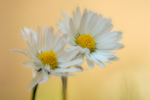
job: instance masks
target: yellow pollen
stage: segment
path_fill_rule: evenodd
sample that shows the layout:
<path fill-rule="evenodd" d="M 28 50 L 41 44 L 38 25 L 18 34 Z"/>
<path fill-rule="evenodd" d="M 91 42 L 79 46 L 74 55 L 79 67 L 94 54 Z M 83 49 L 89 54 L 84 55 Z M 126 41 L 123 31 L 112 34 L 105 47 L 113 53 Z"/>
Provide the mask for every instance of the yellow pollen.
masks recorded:
<path fill-rule="evenodd" d="M 86 34 L 82 35 L 81 35 L 77 37 L 76 43 L 83 48 L 88 48 L 91 52 L 95 50 L 95 41 L 92 36 L 91 38 L 91 35 L 87 34 Z"/>
<path fill-rule="evenodd" d="M 50 51 L 40 53 L 38 56 L 38 57 L 41 61 L 43 64 L 43 65 L 47 65 L 45 64 L 50 65 L 50 68 L 53 69 L 57 68 L 58 63 L 57 58 L 55 52 L 54 52 L 50 50 Z"/>

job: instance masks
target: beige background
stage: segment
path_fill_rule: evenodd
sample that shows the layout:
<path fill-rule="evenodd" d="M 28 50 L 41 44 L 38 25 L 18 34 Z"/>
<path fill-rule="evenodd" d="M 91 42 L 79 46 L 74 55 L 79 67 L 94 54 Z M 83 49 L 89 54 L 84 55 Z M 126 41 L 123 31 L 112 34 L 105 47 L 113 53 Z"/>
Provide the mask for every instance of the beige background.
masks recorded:
<path fill-rule="evenodd" d="M 60 12 L 64 11 L 71 15 L 72 11 L 78 6 L 80 7 L 82 11 L 86 8 L 95 12 L 103 14 L 104 17 L 108 18 L 112 18 L 112 22 L 114 26 L 113 30 L 118 30 L 123 32 L 123 39 L 121 42 L 125 44 L 125 48 L 121 50 L 117 51 L 117 56 L 121 59 L 111 64 L 106 64 L 106 68 L 102 68 L 97 66 L 93 69 L 90 69 L 82 73 L 76 73 L 76 77 L 70 77 L 68 85 L 68 100 L 150 100 L 150 47 L 150 0 L 40 0 L 0 0 L 0 100 L 30 100 L 31 95 L 31 91 L 27 89 L 28 85 L 32 78 L 32 74 L 31 69 L 23 66 L 22 63 L 23 62 L 28 59 L 28 58 L 20 54 L 9 52 L 9 49 L 16 48 L 21 49 L 25 49 L 27 48 L 24 40 L 20 37 L 18 35 L 23 27 L 29 27 L 35 29 L 38 25 L 42 28 L 45 25 L 54 27 L 56 33 L 56 25 L 62 17 Z M 37 100 L 61 100 L 61 81 L 59 77 L 51 76 L 49 81 L 39 86 L 37 96 Z M 86 63 L 83 64 L 84 68 L 88 68 Z"/>

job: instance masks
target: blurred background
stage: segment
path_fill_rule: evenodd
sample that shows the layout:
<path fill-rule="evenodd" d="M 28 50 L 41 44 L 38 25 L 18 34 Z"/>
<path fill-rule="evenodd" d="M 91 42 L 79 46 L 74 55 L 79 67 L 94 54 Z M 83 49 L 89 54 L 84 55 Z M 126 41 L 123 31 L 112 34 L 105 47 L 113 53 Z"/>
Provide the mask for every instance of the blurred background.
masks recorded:
<path fill-rule="evenodd" d="M 17 53 L 10 52 L 9 50 L 14 48 L 23 49 L 27 49 L 25 42 L 22 38 L 18 36 L 20 29 L 27 27 L 32 28 L 36 31 L 37 26 L 43 27 L 44 25 L 49 26 L 53 26 L 56 32 L 58 31 L 56 27 L 62 17 L 61 13 L 64 11 L 68 13 L 71 17 L 73 11 L 78 5 L 82 11 L 86 8 L 95 12 L 101 14 L 106 18 L 112 18 L 112 22 L 114 26 L 113 30 L 123 31 L 123 38 L 121 41 L 125 46 L 125 48 L 121 50 L 118 50 L 116 55 L 121 59 L 111 64 L 106 64 L 106 68 L 102 68 L 97 65 L 94 69 L 90 69 L 84 61 L 83 67 L 89 69 L 89 70 L 75 74 L 75 77 L 69 77 L 68 81 L 68 100 L 150 100 L 150 35 L 150 0 L 0 0 L 0 62 L 0 100 L 30 100 L 31 96 L 31 92 L 28 88 L 28 84 L 32 79 L 32 69 L 23 66 L 22 63 L 29 58 Z M 39 86 L 37 93 L 37 100 L 61 100 L 61 88 L 62 86 L 60 77 L 50 76 L 50 80 Z"/>

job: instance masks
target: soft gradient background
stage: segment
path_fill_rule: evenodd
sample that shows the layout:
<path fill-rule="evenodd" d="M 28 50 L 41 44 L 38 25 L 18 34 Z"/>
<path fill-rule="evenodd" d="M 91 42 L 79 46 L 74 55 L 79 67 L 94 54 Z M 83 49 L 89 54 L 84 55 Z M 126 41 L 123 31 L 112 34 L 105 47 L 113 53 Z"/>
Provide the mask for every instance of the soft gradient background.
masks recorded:
<path fill-rule="evenodd" d="M 55 32 L 57 32 L 56 23 L 57 25 L 62 17 L 60 12 L 64 11 L 71 15 L 78 5 L 82 11 L 86 8 L 95 12 L 103 14 L 104 17 L 108 18 L 112 18 L 112 22 L 114 26 L 113 30 L 118 30 L 123 32 L 123 39 L 121 42 L 125 44 L 125 48 L 121 50 L 118 50 L 116 55 L 121 59 L 111 64 L 106 64 L 106 68 L 102 68 L 97 66 L 93 69 L 90 69 L 84 72 L 76 73 L 76 77 L 69 77 L 68 90 L 68 100 L 150 100 L 150 0 L 0 0 L 0 100 L 30 100 L 31 94 L 31 90 L 28 90 L 28 85 L 32 78 L 32 74 L 31 69 L 23 66 L 21 63 L 28 59 L 28 58 L 23 55 L 15 53 L 8 51 L 13 48 L 23 49 L 27 48 L 24 40 L 17 35 L 20 33 L 20 28 L 27 27 L 31 28 L 36 29 L 37 26 L 43 27 L 44 25 L 51 26 L 55 27 Z M 61 81 L 59 77 L 51 76 L 50 80 L 45 83 L 40 85 L 38 89 L 37 96 L 37 100 L 61 100 Z M 87 64 L 83 63 L 84 68 L 88 68 Z"/>

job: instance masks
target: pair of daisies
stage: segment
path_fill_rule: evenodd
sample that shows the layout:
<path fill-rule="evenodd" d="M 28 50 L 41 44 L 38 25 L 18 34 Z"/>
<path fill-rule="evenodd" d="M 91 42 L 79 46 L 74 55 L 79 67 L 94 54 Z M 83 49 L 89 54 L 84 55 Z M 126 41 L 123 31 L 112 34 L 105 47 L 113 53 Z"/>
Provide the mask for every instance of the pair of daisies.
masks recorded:
<path fill-rule="evenodd" d="M 33 79 L 29 85 L 29 88 L 32 89 L 36 84 L 41 83 L 42 83 L 48 80 L 50 74 L 58 76 L 64 76 L 73 75 L 68 72 L 76 72 L 83 71 L 81 65 L 83 62 L 85 56 L 88 66 L 92 68 L 94 67 L 94 63 L 102 67 L 106 66 L 102 63 L 105 62 L 110 63 L 114 60 L 118 60 L 118 58 L 114 55 L 115 53 L 110 51 L 119 49 L 123 47 L 123 45 L 119 43 L 117 43 L 122 37 L 122 33 L 117 31 L 110 32 L 113 26 L 111 23 L 111 19 L 106 19 L 102 17 L 102 15 L 97 14 L 90 11 L 84 10 L 83 16 L 81 13 L 79 8 L 78 7 L 74 13 L 73 11 L 73 18 L 71 18 L 65 13 L 63 13 L 64 20 L 61 20 L 59 24 L 57 26 L 60 31 L 55 35 L 54 36 L 53 29 L 54 28 L 44 27 L 42 34 L 41 33 L 40 28 L 38 27 L 36 32 L 33 30 L 28 28 L 24 28 L 24 30 L 20 36 L 26 41 L 29 50 L 21 50 L 15 49 L 11 51 L 13 51 L 21 53 L 25 55 L 31 59 L 23 63 L 24 65 L 32 68 L 33 70 L 33 74 L 34 78 Z M 67 44 L 68 48 L 64 48 Z"/>

